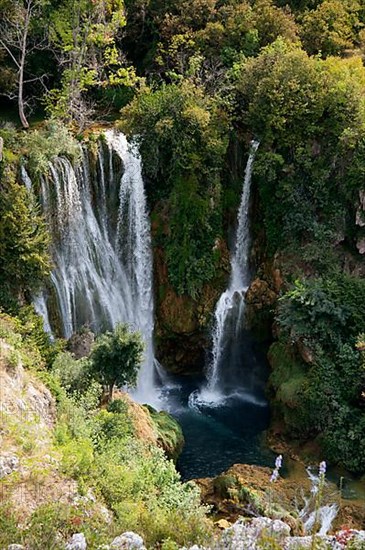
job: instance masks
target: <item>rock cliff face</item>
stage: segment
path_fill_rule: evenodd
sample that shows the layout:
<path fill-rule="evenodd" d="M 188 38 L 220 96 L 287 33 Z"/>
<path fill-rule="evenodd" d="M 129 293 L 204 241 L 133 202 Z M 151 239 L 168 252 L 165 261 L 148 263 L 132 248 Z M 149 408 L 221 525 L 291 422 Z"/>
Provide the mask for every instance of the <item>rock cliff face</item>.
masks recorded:
<path fill-rule="evenodd" d="M 155 329 L 157 357 L 166 368 L 174 373 L 189 374 L 201 371 L 204 365 L 205 355 L 205 350 L 209 344 L 208 331 L 216 303 L 223 289 L 228 273 L 223 269 L 217 279 L 210 284 L 203 287 L 199 296 L 195 299 L 187 295 L 178 295 L 169 282 L 164 250 L 157 246 L 154 250 L 155 298 L 155 314 L 156 320 Z M 228 257 L 228 250 L 225 243 L 219 242 L 225 262 Z"/>
<path fill-rule="evenodd" d="M 55 402 L 50 392 L 43 383 L 38 380 L 37 376 L 24 369 L 16 350 L 0 338 L 0 477 L 2 481 L 2 500 L 9 502 L 20 519 L 26 518 L 39 506 L 48 502 L 70 502 L 77 494 L 76 482 L 65 478 L 59 473 L 60 457 L 53 446 L 53 429 L 55 421 Z"/>
<path fill-rule="evenodd" d="M 268 516 L 277 518 L 286 523 L 292 536 L 301 537 L 305 535 L 304 525 L 306 517 L 299 512 L 303 509 L 311 494 L 313 487 L 311 481 L 306 475 L 304 466 L 296 462 L 295 467 L 295 473 L 288 478 L 280 477 L 274 484 L 270 480 L 272 471 L 268 468 L 244 464 L 236 464 L 220 475 L 214 478 L 206 478 L 197 480 L 202 496 L 202 501 L 212 507 L 216 517 L 230 523 L 236 522 L 241 517 L 247 517 Z M 323 502 L 332 502 L 341 504 L 333 523 L 333 529 L 340 529 L 344 524 L 350 529 L 362 529 L 365 524 L 365 514 L 363 504 L 359 501 L 350 501 L 343 499 L 338 495 L 336 486 L 331 483 L 325 483 Z"/>
<path fill-rule="evenodd" d="M 131 419 L 136 437 L 139 439 L 162 448 L 169 459 L 176 461 L 184 445 L 184 438 L 181 427 L 178 423 L 171 415 L 164 411 L 159 412 L 147 405 L 140 405 L 133 401 L 131 397 L 125 392 L 116 392 L 114 397 L 122 399 L 128 405 L 128 414 Z"/>

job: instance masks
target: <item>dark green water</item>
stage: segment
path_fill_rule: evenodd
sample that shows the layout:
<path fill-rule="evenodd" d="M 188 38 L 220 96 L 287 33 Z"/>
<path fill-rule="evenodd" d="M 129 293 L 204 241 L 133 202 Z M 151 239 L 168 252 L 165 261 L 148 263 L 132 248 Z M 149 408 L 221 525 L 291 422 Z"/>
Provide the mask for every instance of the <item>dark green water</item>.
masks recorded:
<path fill-rule="evenodd" d="M 243 463 L 267 466 L 272 466 L 276 456 L 264 445 L 264 433 L 269 424 L 270 416 L 269 406 L 265 397 L 264 389 L 268 374 L 268 368 L 265 349 L 250 338 L 246 337 L 240 345 L 240 353 L 235 362 L 235 367 L 225 374 L 225 380 L 231 379 L 230 387 L 226 386 L 226 396 L 214 403 L 202 403 L 195 397 L 206 381 L 202 378 L 189 379 L 181 377 L 172 377 L 170 388 L 165 396 L 170 413 L 176 418 L 182 427 L 186 443 L 177 465 L 184 480 L 202 477 L 209 477 L 217 475 L 236 463 Z"/>

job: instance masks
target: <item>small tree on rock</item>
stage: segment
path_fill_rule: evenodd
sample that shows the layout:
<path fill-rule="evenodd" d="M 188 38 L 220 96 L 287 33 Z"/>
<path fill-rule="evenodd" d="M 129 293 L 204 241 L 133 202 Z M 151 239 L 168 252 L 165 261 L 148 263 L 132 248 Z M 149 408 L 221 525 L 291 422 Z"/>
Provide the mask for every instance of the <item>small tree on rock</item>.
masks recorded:
<path fill-rule="evenodd" d="M 100 382 L 109 388 L 109 399 L 112 399 L 115 386 L 126 386 L 135 387 L 137 380 L 137 375 L 143 359 L 144 346 L 140 332 L 131 332 L 127 324 L 118 324 L 113 332 L 107 332 L 101 335 L 97 338 L 90 356 L 92 368 Z"/>

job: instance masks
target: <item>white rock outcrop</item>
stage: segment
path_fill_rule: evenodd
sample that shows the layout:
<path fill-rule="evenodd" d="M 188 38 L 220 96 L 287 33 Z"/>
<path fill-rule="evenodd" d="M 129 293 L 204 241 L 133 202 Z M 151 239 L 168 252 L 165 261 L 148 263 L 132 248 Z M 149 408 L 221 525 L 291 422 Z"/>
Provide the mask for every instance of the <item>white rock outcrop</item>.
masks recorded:
<path fill-rule="evenodd" d="M 87 545 L 85 537 L 83 533 L 76 533 L 71 537 L 70 541 L 66 544 L 65 549 L 68 550 L 85 550 L 87 549 Z"/>
<path fill-rule="evenodd" d="M 146 550 L 143 539 L 137 534 L 133 532 L 126 532 L 121 535 L 115 538 L 111 544 L 109 549 L 118 550 Z"/>

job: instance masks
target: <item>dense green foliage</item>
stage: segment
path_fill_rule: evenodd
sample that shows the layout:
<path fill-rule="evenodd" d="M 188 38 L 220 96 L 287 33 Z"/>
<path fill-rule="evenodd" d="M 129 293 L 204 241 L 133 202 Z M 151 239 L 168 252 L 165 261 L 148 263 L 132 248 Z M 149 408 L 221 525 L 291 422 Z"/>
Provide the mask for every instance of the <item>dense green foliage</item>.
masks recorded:
<path fill-rule="evenodd" d="M 48 253 L 49 241 L 49 236 L 38 206 L 24 186 L 17 183 L 11 167 L 3 169 L 0 198 L 0 304 L 11 310 L 16 310 L 18 301 L 30 290 L 37 290 L 50 271 L 50 261 Z"/>
<path fill-rule="evenodd" d="M 361 349 L 362 331 L 365 324 L 365 280 L 340 275 L 331 278 L 311 280 L 304 283 L 297 282 L 293 290 L 286 293 L 280 302 L 277 319 L 281 329 L 281 343 L 290 342 L 292 349 L 277 343 L 271 352 L 275 367 L 271 380 L 283 407 L 281 411 L 289 431 L 298 437 L 313 437 L 320 434 L 328 459 L 340 461 L 353 471 L 362 472 L 365 462 L 364 421 L 363 406 L 365 383 L 365 374 Z"/>
<path fill-rule="evenodd" d="M 363 397 L 364 380 L 363 361 L 357 341 L 365 329 L 364 309 L 365 189 L 365 7 L 359 0 L 128 0 L 79 0 L 11 2 L 0 0 L 0 92 L 6 97 L 5 109 L 20 97 L 19 37 L 24 36 L 26 5 L 35 3 L 27 32 L 24 68 L 24 110 L 29 114 L 31 105 L 51 119 L 24 133 L 5 125 L 0 130 L 5 146 L 0 169 L 0 307 L 19 312 L 19 305 L 28 301 L 50 271 L 48 232 L 34 199 L 21 184 L 18 161 L 26 162 L 35 184 L 47 170 L 49 160 L 62 153 L 75 160 L 80 150 L 69 128 L 83 129 L 92 120 L 118 119 L 117 125 L 138 143 L 141 152 L 149 204 L 154 219 L 153 242 L 166 266 L 168 284 L 177 294 L 192 297 L 189 307 L 200 306 L 206 289 L 225 279 L 219 243 L 234 223 L 250 140 L 255 137 L 261 141 L 254 164 L 253 193 L 253 235 L 256 255 L 264 265 L 261 272 L 269 273 L 272 261 L 281 272 L 286 292 L 276 311 L 280 335 L 271 352 L 275 367 L 271 379 L 275 411 L 280 415 L 290 436 L 321 439 L 328 457 L 357 472 L 365 469 Z M 141 350 L 134 335 L 128 353 L 109 333 L 98 340 L 90 363 L 76 363 L 66 354 L 56 361 L 53 375 L 73 400 L 78 399 L 88 415 L 100 397 L 100 384 L 134 383 Z M 97 416 L 102 440 L 104 430 L 118 431 L 118 412 L 103 412 Z M 84 451 L 80 443 L 81 471 L 96 452 L 95 441 L 88 431 Z M 112 485 L 114 465 L 124 468 L 118 449 L 112 448 L 111 461 L 102 476 Z M 128 490 L 115 484 L 119 496 L 109 494 L 106 485 L 99 489 L 114 504 Z M 155 534 L 149 510 L 144 520 Z M 136 478 L 125 480 L 125 488 L 137 485 Z M 106 460 L 106 449 L 92 467 Z M 130 438 L 122 434 L 130 454 Z"/>
<path fill-rule="evenodd" d="M 114 387 L 135 386 L 139 369 L 143 360 L 143 353 L 144 347 L 142 337 L 139 333 L 131 332 L 127 324 L 118 324 L 112 332 L 106 332 L 97 338 L 90 357 L 91 367 L 95 377 L 99 378 L 101 383 L 108 387 L 110 398 L 112 398 Z"/>
<path fill-rule="evenodd" d="M 179 85 L 165 86 L 158 90 L 143 89 L 130 104 L 122 110 L 121 126 L 128 134 L 137 135 L 142 155 L 145 162 L 144 166 L 146 175 L 150 181 L 150 196 L 153 201 L 165 201 L 170 225 L 161 243 L 166 248 L 170 279 L 171 283 L 180 294 L 186 293 L 195 297 L 205 282 L 212 280 L 215 274 L 219 257 L 215 249 L 215 241 L 221 231 L 221 192 L 220 175 L 228 142 L 228 119 L 219 108 L 217 101 L 205 96 L 201 87 L 186 82 Z"/>
<path fill-rule="evenodd" d="M 89 359 L 75 360 L 69 353 L 60 353 L 53 358 L 51 369 L 45 370 L 46 351 L 41 338 L 42 330 L 40 326 L 33 326 L 29 312 L 23 320 L 0 314 L 0 343 L 13 348 L 8 360 L 14 366 L 22 364 L 32 376 L 31 383 L 37 387 L 37 377 L 45 382 L 56 399 L 57 411 L 53 448 L 43 447 L 57 458 L 57 474 L 63 481 L 65 491 L 77 486 L 78 497 L 60 502 L 48 502 L 31 510 L 28 519 L 23 518 L 21 528 L 14 503 L 6 500 L 6 491 L 1 491 L 0 516 L 0 544 L 7 547 L 10 543 L 19 543 L 35 550 L 46 548 L 65 548 L 65 543 L 76 530 L 84 533 L 91 549 L 99 548 L 123 532 L 133 530 L 141 534 L 149 548 L 160 547 L 164 541 L 176 542 L 181 546 L 205 541 L 210 535 L 210 525 L 206 517 L 207 509 L 200 505 L 199 491 L 195 483 L 182 483 L 172 461 L 168 460 L 163 450 L 138 435 L 139 414 L 142 424 L 149 413 L 135 404 L 131 413 L 131 400 L 119 393 L 119 398 L 109 403 L 107 409 L 100 409 L 101 388 L 93 374 Z M 162 437 L 166 439 L 172 429 L 174 438 L 176 426 L 166 413 L 162 418 L 156 412 Z M 10 482 L 19 482 L 16 471 L 13 478 L 1 479 L 1 490 Z M 52 490 L 45 470 L 45 485 L 41 485 L 44 494 Z M 27 417 L 27 428 L 31 429 L 31 418 Z M 41 476 L 42 472 L 33 471 L 32 476 Z M 25 420 L 17 417 L 19 423 Z"/>

